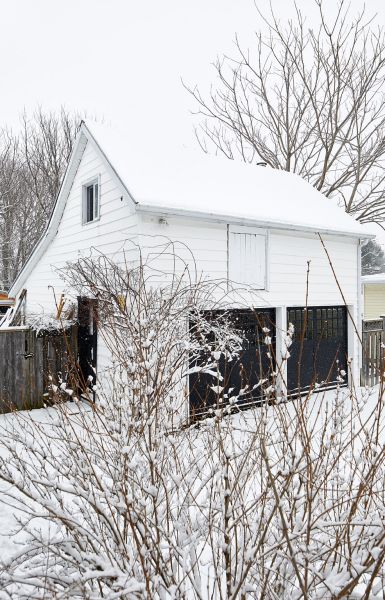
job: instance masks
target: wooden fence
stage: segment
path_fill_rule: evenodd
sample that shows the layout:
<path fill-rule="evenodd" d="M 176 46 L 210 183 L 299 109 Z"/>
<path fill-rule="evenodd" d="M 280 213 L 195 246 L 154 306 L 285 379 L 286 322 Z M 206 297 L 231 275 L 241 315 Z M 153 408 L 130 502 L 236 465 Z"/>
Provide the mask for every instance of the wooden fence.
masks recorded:
<path fill-rule="evenodd" d="M 362 338 L 362 358 L 361 381 L 361 385 L 373 386 L 379 383 L 384 373 L 385 367 L 385 317 L 383 318 L 363 321 Z"/>
<path fill-rule="evenodd" d="M 17 409 L 30 409 L 42 406 L 50 401 L 50 376 L 56 384 L 60 379 L 69 380 L 76 369 L 76 359 L 77 354 L 76 343 L 76 326 L 65 332 L 58 332 L 46 331 L 38 333 L 26 327 L 12 327 L 5 329 L 0 329 L 0 412 L 7 412 Z"/>

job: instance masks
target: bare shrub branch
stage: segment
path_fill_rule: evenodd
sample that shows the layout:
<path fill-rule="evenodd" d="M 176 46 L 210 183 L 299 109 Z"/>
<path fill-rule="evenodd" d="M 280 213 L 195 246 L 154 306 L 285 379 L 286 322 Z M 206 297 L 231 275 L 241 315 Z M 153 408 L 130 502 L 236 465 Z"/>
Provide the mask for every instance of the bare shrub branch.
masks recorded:
<path fill-rule="evenodd" d="M 45 410 L 44 419 L 35 418 L 38 413 L 18 413 L 3 419 L 0 438 L 0 463 L 1 501 L 13 506 L 19 519 L 14 536 L 29 535 L 20 548 L 0 565 L 0 589 L 5 598 L 87 598 L 194 599 L 221 598 L 229 600 L 315 598 L 376 597 L 385 586 L 384 557 L 384 387 L 358 395 L 347 387 L 316 394 L 313 389 L 289 402 L 278 398 L 251 410 L 232 414 L 235 404 L 219 405 L 197 426 L 183 427 L 187 396 L 186 377 L 194 358 L 203 354 L 209 358 L 200 366 L 215 377 L 215 363 L 223 352 L 230 358 L 239 350 L 239 333 L 228 323 L 206 318 L 205 306 L 225 307 L 227 299 L 218 282 L 199 281 L 184 269 L 175 272 L 160 286 L 149 263 L 131 267 L 129 253 L 117 264 L 106 256 L 96 253 L 66 267 L 64 277 L 77 294 L 86 294 L 98 301 L 99 332 L 113 354 L 114 368 L 98 374 L 98 392 L 96 404 L 80 402 L 76 389 L 67 390 L 73 400 Z M 203 335 L 190 335 L 193 322 Z"/>

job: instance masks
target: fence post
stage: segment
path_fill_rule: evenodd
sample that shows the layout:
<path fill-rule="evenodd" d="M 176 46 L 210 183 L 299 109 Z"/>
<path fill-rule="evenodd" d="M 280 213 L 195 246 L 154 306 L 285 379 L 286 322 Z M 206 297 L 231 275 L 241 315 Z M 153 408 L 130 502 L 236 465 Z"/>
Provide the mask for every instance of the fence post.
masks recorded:
<path fill-rule="evenodd" d="M 362 356 L 361 385 L 366 385 L 373 386 L 378 384 L 384 378 L 385 362 L 385 315 L 381 315 L 380 318 L 363 321 L 362 325 L 363 327 L 362 339 L 363 343 L 362 348 Z"/>
<path fill-rule="evenodd" d="M 381 386 L 385 376 L 385 315 L 380 315 L 381 320 L 382 318 L 383 324 L 380 341 L 380 355 L 381 357 L 380 362 L 380 378 Z"/>
<path fill-rule="evenodd" d="M 281 396 L 287 396 L 287 360 L 282 360 L 282 356 L 286 356 L 288 350 L 286 346 L 285 340 L 287 333 L 288 326 L 287 319 L 287 307 L 276 307 L 276 358 L 278 370 L 277 381 L 277 393 Z"/>

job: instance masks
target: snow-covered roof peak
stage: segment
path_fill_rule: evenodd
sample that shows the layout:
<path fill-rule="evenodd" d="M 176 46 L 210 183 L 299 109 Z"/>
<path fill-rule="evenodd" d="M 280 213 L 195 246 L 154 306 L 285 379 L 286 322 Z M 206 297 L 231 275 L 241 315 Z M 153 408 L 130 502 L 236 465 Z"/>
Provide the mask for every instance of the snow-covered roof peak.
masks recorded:
<path fill-rule="evenodd" d="M 117 173 L 132 197 L 142 209 L 181 213 L 199 216 L 265 224 L 274 224 L 292 229 L 308 229 L 314 231 L 348 234 L 365 238 L 373 236 L 332 199 L 328 199 L 298 175 L 262 166 L 253 165 L 219 156 L 209 156 L 198 150 L 165 148 L 166 144 L 157 148 L 152 140 L 138 143 L 131 138 L 130 132 L 118 131 L 111 127 L 90 122 L 84 125 L 85 131 L 90 133 Z"/>

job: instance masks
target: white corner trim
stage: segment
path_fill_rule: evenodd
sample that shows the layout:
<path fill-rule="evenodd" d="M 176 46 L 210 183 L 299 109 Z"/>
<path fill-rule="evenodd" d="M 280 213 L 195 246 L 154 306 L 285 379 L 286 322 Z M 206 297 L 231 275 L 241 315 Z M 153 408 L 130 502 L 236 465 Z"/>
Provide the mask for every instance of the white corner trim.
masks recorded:
<path fill-rule="evenodd" d="M 270 230 L 266 230 L 265 241 L 265 290 L 267 293 L 270 289 Z"/>

